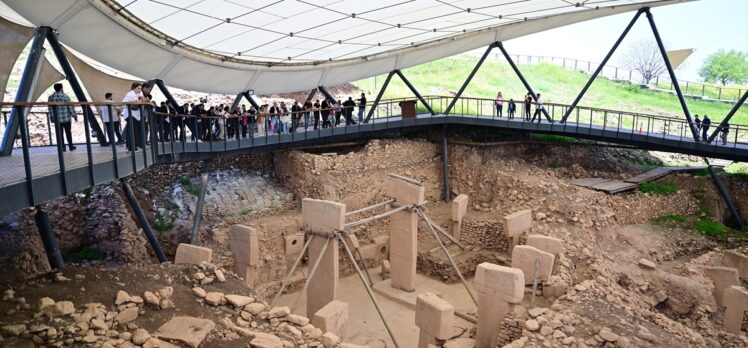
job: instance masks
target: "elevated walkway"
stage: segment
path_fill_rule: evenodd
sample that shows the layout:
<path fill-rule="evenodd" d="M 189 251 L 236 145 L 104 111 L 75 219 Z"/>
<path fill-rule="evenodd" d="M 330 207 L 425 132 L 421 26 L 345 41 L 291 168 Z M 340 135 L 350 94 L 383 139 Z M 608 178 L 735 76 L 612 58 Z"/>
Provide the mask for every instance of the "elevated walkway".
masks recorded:
<path fill-rule="evenodd" d="M 578 186 L 605 192 L 609 194 L 613 194 L 635 189 L 639 187 L 642 183 L 654 181 L 674 173 L 681 172 L 691 172 L 706 169 L 706 166 L 695 166 L 693 167 L 659 167 L 622 181 L 600 178 L 589 178 L 575 179 L 571 181 L 572 184 Z"/>
<path fill-rule="evenodd" d="M 269 151 L 300 148 L 314 144 L 344 142 L 353 139 L 359 140 L 412 130 L 461 126 L 517 132 L 550 134 L 636 146 L 642 149 L 673 152 L 732 161 L 748 161 L 747 126 L 731 125 L 727 146 L 715 142 L 708 144 L 694 141 L 684 121 L 679 119 L 576 106 L 575 114 L 564 124 L 543 119 L 541 123 L 524 120 L 520 104 L 515 118 L 496 117 L 492 99 L 461 98 L 449 115 L 439 114 L 452 98 L 431 96 L 426 98 L 437 114 L 420 114 L 404 118 L 399 115 L 398 100 L 382 101 L 376 109 L 376 115 L 369 123 L 316 129 L 302 124 L 294 133 L 279 134 L 255 133 L 245 138 L 210 141 L 154 141 L 144 150 L 129 153 L 121 146 L 100 146 L 96 144 L 80 144 L 75 152 L 58 152 L 57 146 L 27 147 L 28 156 L 24 155 L 23 147 L 14 148 L 11 156 L 0 157 L 0 203 L 0 215 L 41 203 L 135 173 L 156 164 L 184 161 L 196 161 L 222 156 L 260 151 Z M 552 120 L 559 120 L 568 106 L 560 104 L 545 104 Z M 616 191 L 627 187 L 610 184 L 608 190 Z M 149 129 L 150 139 L 157 139 L 156 130 Z M 225 129 L 230 119 L 220 119 Z M 158 115 L 150 114 L 151 125 Z M 654 178 L 663 173 L 647 174 Z"/>

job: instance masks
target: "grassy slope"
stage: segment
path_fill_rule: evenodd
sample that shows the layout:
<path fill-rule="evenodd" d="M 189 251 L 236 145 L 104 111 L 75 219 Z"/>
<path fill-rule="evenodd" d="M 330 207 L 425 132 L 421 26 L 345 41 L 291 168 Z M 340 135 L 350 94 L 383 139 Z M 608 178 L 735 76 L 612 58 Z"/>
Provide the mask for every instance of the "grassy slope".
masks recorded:
<path fill-rule="evenodd" d="M 615 82 L 599 77 L 592 85 L 579 105 L 618 110 L 670 116 L 684 118 L 681 107 L 675 95 L 644 90 L 637 85 Z M 478 58 L 466 56 L 458 56 L 443 59 L 403 70 L 404 74 L 422 95 L 436 95 L 443 96 L 454 95 L 476 63 Z M 565 69 L 549 63 L 519 66 L 525 77 L 536 92 L 542 94 L 546 102 L 570 104 L 589 78 L 586 74 Z M 512 98 L 521 100 L 525 91 L 519 79 L 504 60 L 492 56 L 486 60 L 462 96 L 489 98 L 495 97 L 497 91 L 501 91 L 506 99 Z M 721 120 L 733 106 L 729 104 L 687 99 L 688 105 L 692 114 L 708 114 L 713 122 Z M 405 85 L 395 75 L 385 93 L 385 98 L 411 97 L 412 95 Z M 748 124 L 748 107 L 742 107 L 732 119 L 732 124 Z M 354 82 L 360 88 L 368 92 L 372 84 L 371 78 Z M 377 76 L 377 92 L 387 75 Z"/>

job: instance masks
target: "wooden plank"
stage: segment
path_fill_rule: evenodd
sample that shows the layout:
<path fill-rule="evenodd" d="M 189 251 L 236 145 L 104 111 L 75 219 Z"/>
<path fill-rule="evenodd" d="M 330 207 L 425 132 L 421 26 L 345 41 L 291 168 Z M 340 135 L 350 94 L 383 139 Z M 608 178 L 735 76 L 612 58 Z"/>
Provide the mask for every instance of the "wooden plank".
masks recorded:
<path fill-rule="evenodd" d="M 575 179 L 571 181 L 572 184 L 578 186 L 590 188 L 593 186 L 601 183 L 610 181 L 610 180 L 602 178 L 582 178 L 580 179 Z"/>

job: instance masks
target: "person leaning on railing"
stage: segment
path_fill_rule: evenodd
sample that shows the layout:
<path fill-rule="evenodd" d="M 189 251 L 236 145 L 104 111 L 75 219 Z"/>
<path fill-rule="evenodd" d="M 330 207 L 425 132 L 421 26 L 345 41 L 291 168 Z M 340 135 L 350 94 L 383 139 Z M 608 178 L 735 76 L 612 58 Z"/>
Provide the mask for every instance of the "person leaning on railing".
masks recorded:
<path fill-rule="evenodd" d="M 125 129 L 124 128 L 126 144 L 128 151 L 134 151 L 138 147 L 143 148 L 143 140 L 141 134 L 141 129 L 142 125 L 141 118 L 140 109 L 138 105 L 125 105 L 122 112 L 121 117 L 125 118 L 127 122 Z M 146 100 L 142 92 L 142 87 L 140 83 L 132 83 L 130 91 L 125 96 L 122 101 L 124 103 L 128 103 L 145 102 Z"/>
<path fill-rule="evenodd" d="M 116 136 L 117 141 L 116 144 L 119 145 L 124 144 L 120 129 L 120 119 L 118 111 L 114 106 L 106 105 L 99 105 L 98 109 L 104 125 L 105 131 L 108 136 L 107 146 L 109 142 L 113 142 Z M 113 101 L 113 94 L 108 91 L 105 95 L 105 102 L 111 104 Z"/>
<path fill-rule="evenodd" d="M 63 130 L 67 139 L 70 151 L 73 151 L 77 148 L 73 145 L 72 136 L 71 122 L 73 119 L 77 122 L 77 116 L 74 107 L 70 105 L 61 105 L 57 106 L 51 106 L 48 108 L 49 112 L 50 121 L 60 126 L 56 128 L 56 132 L 58 145 L 62 147 L 62 152 L 66 151 L 62 134 Z M 72 103 L 71 99 L 63 91 L 63 85 L 60 83 L 55 83 L 54 88 L 55 92 L 48 97 L 48 102 L 68 103 Z"/>
<path fill-rule="evenodd" d="M 721 127 L 720 131 L 720 135 L 722 142 L 723 146 L 727 144 L 727 139 L 730 127 L 729 123 L 725 123 L 725 125 Z"/>

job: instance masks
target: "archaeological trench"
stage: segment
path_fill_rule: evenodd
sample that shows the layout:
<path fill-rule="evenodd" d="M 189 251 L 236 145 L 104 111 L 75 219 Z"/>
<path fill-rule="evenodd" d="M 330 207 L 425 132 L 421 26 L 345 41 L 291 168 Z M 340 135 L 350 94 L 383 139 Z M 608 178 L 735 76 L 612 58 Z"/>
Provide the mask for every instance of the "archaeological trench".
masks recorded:
<path fill-rule="evenodd" d="M 681 172 L 659 179 L 679 188 L 665 195 L 636 190 L 611 194 L 573 185 L 578 178 L 626 179 L 663 163 L 645 151 L 602 146 L 531 142 L 530 138 L 492 143 L 451 135 L 448 148 L 448 202 L 445 198 L 442 145 L 439 137 L 427 133 L 286 151 L 227 156 L 201 162 L 158 165 L 128 179 L 169 261 L 160 264 L 127 200 L 120 181 L 45 203 L 66 266 L 52 271 L 29 208 L 4 217 L 0 226 L 3 298 L 0 304 L 0 346 L 14 347 L 483 347 L 748 347 L 748 242 L 739 231 L 714 236 L 694 228 L 701 221 L 716 221 L 733 227 L 729 213 L 708 176 Z M 739 210 L 748 213 L 748 180 L 726 176 L 722 178 Z M 191 243 L 202 174 L 207 175 L 208 183 L 196 241 Z"/>

